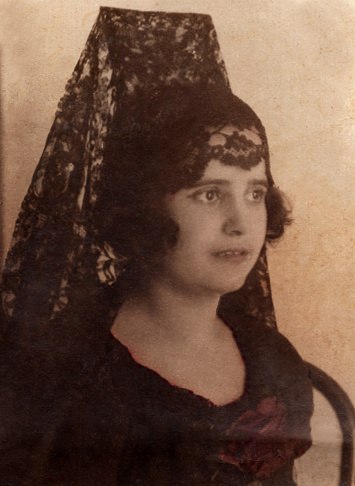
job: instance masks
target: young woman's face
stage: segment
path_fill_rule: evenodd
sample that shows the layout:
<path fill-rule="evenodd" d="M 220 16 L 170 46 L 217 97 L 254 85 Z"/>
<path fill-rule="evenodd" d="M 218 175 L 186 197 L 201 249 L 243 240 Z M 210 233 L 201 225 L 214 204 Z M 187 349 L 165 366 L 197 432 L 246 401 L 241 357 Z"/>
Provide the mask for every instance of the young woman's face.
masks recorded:
<path fill-rule="evenodd" d="M 162 267 L 162 275 L 174 285 L 190 292 L 207 293 L 222 295 L 240 288 L 244 283 L 247 276 L 255 264 L 265 240 L 267 221 L 265 199 L 268 183 L 266 176 L 264 160 L 248 171 L 236 166 L 227 166 L 215 158 L 208 163 L 203 177 L 191 188 L 181 190 L 167 197 L 167 206 L 173 220 L 179 225 L 178 244 L 165 256 Z"/>

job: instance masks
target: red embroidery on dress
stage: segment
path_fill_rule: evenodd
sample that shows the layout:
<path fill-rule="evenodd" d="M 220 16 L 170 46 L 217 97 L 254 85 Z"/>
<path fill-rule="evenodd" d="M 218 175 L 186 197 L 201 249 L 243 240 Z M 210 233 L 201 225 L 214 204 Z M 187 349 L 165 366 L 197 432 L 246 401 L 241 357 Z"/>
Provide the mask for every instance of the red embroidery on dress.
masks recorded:
<path fill-rule="evenodd" d="M 236 466 L 241 470 L 252 474 L 256 477 L 269 477 L 283 465 L 289 458 L 295 454 L 295 450 L 300 441 L 291 436 L 287 418 L 287 413 L 285 405 L 276 399 L 276 397 L 267 397 L 258 406 L 256 410 L 250 410 L 241 415 L 232 425 L 227 432 L 227 443 L 219 454 L 219 459 L 223 461 Z"/>

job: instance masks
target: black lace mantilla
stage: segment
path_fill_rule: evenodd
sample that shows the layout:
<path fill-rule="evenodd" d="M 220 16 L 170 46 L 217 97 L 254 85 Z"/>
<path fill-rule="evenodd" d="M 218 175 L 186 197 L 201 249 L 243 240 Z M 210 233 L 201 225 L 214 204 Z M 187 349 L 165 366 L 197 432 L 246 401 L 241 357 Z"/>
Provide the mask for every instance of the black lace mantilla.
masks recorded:
<path fill-rule="evenodd" d="M 206 129 L 200 134 L 199 141 L 190 142 L 190 147 L 185 148 L 188 155 L 183 165 L 184 169 L 190 172 L 201 172 L 212 159 L 220 160 L 224 165 L 237 166 L 247 170 L 257 165 L 263 160 L 268 162 L 268 150 L 266 144 L 260 138 L 257 130 L 248 130 L 236 127 L 222 126 L 216 128 Z"/>
<path fill-rule="evenodd" d="M 156 12 L 142 12 L 104 7 L 100 9 L 100 13 L 61 100 L 41 158 L 37 167 L 17 220 L 2 279 L 2 299 L 5 315 L 21 317 L 40 314 L 44 325 L 57 318 L 73 299 L 71 293 L 74 286 L 85 286 L 90 281 L 95 282 L 97 255 L 87 237 L 89 228 L 88 215 L 95 204 L 100 183 L 100 171 L 111 122 L 121 103 L 133 96 L 137 88 L 141 90 L 164 84 L 205 82 L 224 87 L 229 86 L 226 70 L 222 60 L 215 30 L 210 17 L 205 15 Z M 252 314 L 275 326 L 265 252 L 263 252 L 257 264 L 252 281 L 246 285 L 241 295 L 244 307 Z M 217 146 L 211 149 L 216 156 L 221 149 Z M 248 139 L 242 141 L 248 150 Z M 233 139 L 226 141 L 233 146 Z M 228 158 L 229 149 L 224 155 Z"/>

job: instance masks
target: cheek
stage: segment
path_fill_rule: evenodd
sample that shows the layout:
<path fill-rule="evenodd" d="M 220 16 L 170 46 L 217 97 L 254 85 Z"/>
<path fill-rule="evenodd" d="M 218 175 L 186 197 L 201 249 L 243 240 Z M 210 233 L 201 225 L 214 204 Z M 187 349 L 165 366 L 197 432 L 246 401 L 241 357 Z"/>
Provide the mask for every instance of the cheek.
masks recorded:
<path fill-rule="evenodd" d="M 199 253 L 209 249 L 215 242 L 220 240 L 221 236 L 221 221 L 214 221 L 211 217 L 207 218 L 200 217 L 196 219 L 194 218 L 190 220 L 188 225 L 180 229 L 180 239 L 181 247 L 191 252 L 195 252 Z"/>
<path fill-rule="evenodd" d="M 261 212 L 256 215 L 257 216 L 254 220 L 253 229 L 253 233 L 255 237 L 256 240 L 261 244 L 263 244 L 265 240 L 266 236 L 267 228 L 267 217 L 266 208 L 262 210 L 259 211 Z"/>
<path fill-rule="evenodd" d="M 186 211 L 184 215 L 178 218 L 174 218 L 177 222 L 179 229 L 179 235 L 181 239 L 187 243 L 189 241 L 196 241 L 205 239 L 207 234 L 213 233 L 220 225 L 220 220 L 214 216 L 211 212 L 203 211 L 190 211 Z"/>
<path fill-rule="evenodd" d="M 197 248 L 201 248 L 201 246 L 206 239 L 204 236 L 203 232 L 194 230 L 194 228 L 188 228 L 179 228 L 178 238 L 176 248 L 180 253 L 193 252 Z"/>

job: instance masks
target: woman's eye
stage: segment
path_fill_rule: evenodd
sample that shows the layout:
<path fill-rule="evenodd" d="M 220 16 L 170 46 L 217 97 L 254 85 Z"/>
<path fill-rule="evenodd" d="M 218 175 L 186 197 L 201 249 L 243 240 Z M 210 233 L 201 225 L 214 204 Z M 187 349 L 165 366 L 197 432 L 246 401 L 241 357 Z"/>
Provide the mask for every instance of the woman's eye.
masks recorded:
<path fill-rule="evenodd" d="M 252 201 L 253 202 L 260 202 L 264 201 L 266 195 L 266 191 L 263 189 L 254 189 L 250 192 L 249 197 Z"/>
<path fill-rule="evenodd" d="M 198 193 L 194 195 L 194 198 L 199 201 L 205 203 L 212 203 L 220 199 L 220 195 L 217 191 L 213 189 L 209 189 Z"/>

